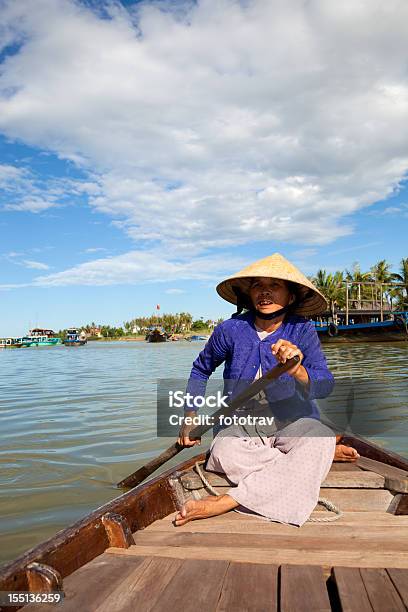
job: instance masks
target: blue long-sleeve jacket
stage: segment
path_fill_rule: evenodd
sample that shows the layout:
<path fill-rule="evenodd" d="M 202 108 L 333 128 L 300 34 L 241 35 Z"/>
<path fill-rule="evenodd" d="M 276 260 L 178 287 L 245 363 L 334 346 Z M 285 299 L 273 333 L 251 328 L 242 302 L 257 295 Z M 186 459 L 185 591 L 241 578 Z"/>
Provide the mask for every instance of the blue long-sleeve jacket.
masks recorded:
<path fill-rule="evenodd" d="M 263 374 L 278 364 L 276 357 L 272 354 L 271 347 L 278 339 L 285 339 L 298 346 L 304 356 L 302 363 L 308 373 L 310 382 L 308 391 L 290 375 L 284 374 L 276 381 L 270 384 L 265 391 L 272 412 L 279 420 L 295 419 L 307 416 L 319 419 L 320 415 L 315 399 L 328 396 L 334 387 L 334 378 L 328 368 L 314 325 L 310 321 L 298 316 L 287 316 L 281 326 L 264 340 L 260 340 L 254 324 L 254 316 L 250 311 L 235 318 L 228 319 L 216 327 L 207 343 L 194 362 L 186 390 L 194 396 L 205 394 L 206 384 L 209 377 L 220 364 L 225 363 L 223 376 L 224 380 L 224 393 L 232 397 L 253 381 L 261 364 Z"/>

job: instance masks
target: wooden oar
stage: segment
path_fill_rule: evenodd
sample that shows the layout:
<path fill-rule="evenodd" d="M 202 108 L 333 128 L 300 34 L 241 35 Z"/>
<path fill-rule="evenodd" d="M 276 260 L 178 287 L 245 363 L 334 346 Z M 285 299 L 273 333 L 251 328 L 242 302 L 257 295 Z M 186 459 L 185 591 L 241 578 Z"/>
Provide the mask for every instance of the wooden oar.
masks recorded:
<path fill-rule="evenodd" d="M 212 415 L 212 420 L 214 424 L 221 415 L 230 416 L 234 411 L 263 390 L 272 380 L 276 379 L 284 373 L 296 365 L 299 360 L 299 356 L 295 356 L 284 364 L 279 364 L 246 388 L 243 392 L 239 394 L 229 403 L 227 408 L 221 408 Z M 176 442 L 157 457 L 145 465 L 140 468 L 117 484 L 118 488 L 128 488 L 137 486 L 161 466 L 176 455 L 186 447 L 180 445 Z M 203 424 L 196 427 L 190 432 L 189 439 L 197 439 L 214 426 L 212 425 Z"/>

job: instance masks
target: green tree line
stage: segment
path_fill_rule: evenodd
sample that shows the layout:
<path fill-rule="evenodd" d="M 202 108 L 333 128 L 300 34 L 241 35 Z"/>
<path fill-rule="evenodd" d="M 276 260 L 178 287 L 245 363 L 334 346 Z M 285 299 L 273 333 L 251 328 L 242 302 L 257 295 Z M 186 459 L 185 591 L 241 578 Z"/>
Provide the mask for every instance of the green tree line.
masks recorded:
<path fill-rule="evenodd" d="M 128 321 L 123 322 L 123 325 L 118 327 L 107 325 L 98 325 L 93 322 L 79 327 L 77 331 L 82 331 L 86 332 L 88 336 L 97 335 L 97 330 L 103 338 L 120 338 L 124 336 L 139 335 L 145 334 L 149 328 L 156 327 L 162 328 L 168 333 L 182 334 L 194 331 L 199 331 L 210 330 L 215 325 L 221 322 L 224 319 L 212 320 L 206 320 L 202 317 L 195 320 L 191 314 L 187 312 L 175 313 L 177 314 L 167 313 L 145 317 L 136 317 Z M 56 333 L 59 337 L 64 338 L 67 333 L 67 328 Z"/>

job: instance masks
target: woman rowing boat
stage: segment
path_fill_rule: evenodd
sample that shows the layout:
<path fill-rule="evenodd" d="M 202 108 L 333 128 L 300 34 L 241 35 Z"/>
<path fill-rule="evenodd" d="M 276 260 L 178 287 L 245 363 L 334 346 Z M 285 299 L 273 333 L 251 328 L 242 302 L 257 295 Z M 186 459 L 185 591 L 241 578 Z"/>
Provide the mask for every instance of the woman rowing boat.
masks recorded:
<path fill-rule="evenodd" d="M 300 526 L 307 520 L 317 503 L 320 486 L 330 468 L 335 453 L 336 439 L 332 431 L 320 422 L 318 409 L 315 399 L 329 396 L 335 382 L 328 368 L 313 324 L 306 318 L 326 310 L 326 299 L 299 270 L 278 253 L 249 266 L 218 285 L 217 292 L 226 300 L 237 305 L 237 313 L 230 319 L 217 326 L 202 352 L 194 362 L 187 390 L 194 395 L 204 394 L 208 378 L 221 363 L 225 363 L 224 371 L 225 387 L 234 395 L 242 381 L 252 381 L 276 365 L 297 356 L 300 360 L 249 407 L 257 415 L 270 410 L 274 417 L 272 427 L 251 429 L 233 425 L 218 432 L 211 445 L 206 470 L 224 473 L 235 486 L 224 495 L 186 502 L 175 518 L 175 525 L 182 525 L 191 520 L 218 515 L 233 509 L 257 514 L 271 520 Z M 183 425 L 177 442 L 183 446 L 191 446 L 200 442 L 190 440 L 189 435 L 192 427 Z M 357 453 L 342 446 L 338 454 L 340 459 L 356 459 Z M 186 416 L 194 416 L 195 412 L 187 411 Z"/>

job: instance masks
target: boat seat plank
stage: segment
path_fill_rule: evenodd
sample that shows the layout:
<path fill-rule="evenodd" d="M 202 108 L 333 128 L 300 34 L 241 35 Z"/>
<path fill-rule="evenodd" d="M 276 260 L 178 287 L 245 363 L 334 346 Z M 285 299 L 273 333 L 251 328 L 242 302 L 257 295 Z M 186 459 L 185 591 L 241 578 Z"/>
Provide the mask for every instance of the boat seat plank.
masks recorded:
<path fill-rule="evenodd" d="M 330 472 L 334 472 L 338 471 L 345 472 L 350 472 L 354 471 L 359 472 L 363 468 L 360 468 L 356 462 L 348 462 L 337 461 L 333 462 L 331 468 L 330 467 Z"/>
<path fill-rule="evenodd" d="M 65 595 L 63 603 L 53 604 L 47 604 L 47 610 L 70 612 L 76 612 L 86 609 L 86 603 L 92 601 L 93 610 L 102 604 L 109 595 L 111 591 L 130 575 L 139 570 L 143 571 L 146 567 L 146 560 L 142 558 L 122 557 L 113 557 L 104 553 L 71 574 L 63 580 L 63 588 Z M 29 604 L 23 608 L 25 612 L 32 612 L 45 609 L 43 604 Z"/>
<path fill-rule="evenodd" d="M 382 612 L 386 611 L 399 612 L 406 612 L 406 609 L 386 570 L 381 568 L 361 568 L 360 571 L 369 599 L 373 608 L 374 612 Z"/>
<path fill-rule="evenodd" d="M 381 568 L 385 567 L 408 568 L 408 551 L 391 551 L 383 550 L 377 546 L 377 550 L 364 551 L 358 548 L 351 550 L 343 550 L 337 546 L 333 548 L 328 547 L 320 550 L 309 550 L 302 547 L 292 547 L 284 549 L 278 549 L 246 547 L 217 546 L 210 549 L 207 545 L 201 546 L 189 546 L 143 545 L 139 544 L 128 549 L 111 548 L 106 550 L 107 554 L 125 556 L 160 556 L 174 558 L 187 559 L 219 560 L 252 563 L 310 565 L 317 565 L 331 567 L 334 559 L 340 566 L 353 567 L 362 567 Z"/>
<path fill-rule="evenodd" d="M 383 529 L 378 531 L 375 535 L 371 532 L 354 533 L 345 538 L 343 533 L 331 533 L 319 536 L 310 536 L 306 534 L 281 535 L 277 533 L 272 534 L 224 533 L 202 533 L 182 532 L 175 528 L 173 533 L 165 532 L 141 532 L 135 534 L 135 544 L 145 546 L 154 545 L 179 547 L 184 548 L 193 546 L 210 548 L 217 547 L 231 547 L 231 549 L 255 548 L 260 550 L 296 549 L 300 548 L 311 551 L 316 551 L 339 548 L 345 551 L 359 550 L 363 552 L 376 551 L 380 546 L 383 551 L 408 552 L 408 527 L 404 530 L 396 529 L 391 532 Z"/>
<path fill-rule="evenodd" d="M 362 526 L 367 532 L 370 528 L 384 527 L 408 527 L 408 515 L 394 515 L 387 512 L 346 512 L 336 521 L 329 523 L 320 523 L 306 522 L 301 528 L 264 520 L 256 516 L 246 516 L 232 511 L 225 514 L 202 520 L 192 521 L 176 529 L 180 531 L 204 532 L 215 533 L 223 532 L 234 533 L 280 533 L 285 534 L 311 533 L 323 531 L 324 533 L 339 529 L 350 528 L 361 530 Z M 165 517 L 156 521 L 143 530 L 146 533 L 154 531 L 168 531 L 173 533 L 176 528 L 173 522 L 175 512 Z M 312 517 L 320 517 L 320 513 L 312 513 Z"/>
<path fill-rule="evenodd" d="M 362 488 L 340 488 L 331 487 L 320 489 L 319 496 L 333 502 L 342 511 L 366 512 L 369 511 L 387 511 L 394 499 L 394 494 L 388 490 L 381 488 L 370 489 Z M 220 495 L 228 492 L 229 488 L 223 487 L 215 487 L 216 490 Z M 323 505 L 318 504 L 315 509 L 316 512 L 327 512 Z M 203 489 L 195 491 L 202 497 L 206 497 L 209 494 Z"/>
<path fill-rule="evenodd" d="M 408 570 L 393 568 L 389 568 L 387 571 L 393 584 L 407 609 L 408 609 Z"/>
<path fill-rule="evenodd" d="M 332 571 L 332 578 L 336 585 L 338 598 L 340 603 L 342 612 L 371 612 L 373 611 L 359 568 L 341 567 L 334 567 Z"/>
<path fill-rule="evenodd" d="M 236 563 L 231 562 L 228 567 L 223 583 L 221 595 L 215 612 L 230 612 L 234 610 L 239 610 L 247 612 L 277 612 L 278 606 L 278 567 L 273 565 L 251 564 Z"/>
<path fill-rule="evenodd" d="M 320 497 L 326 498 L 332 502 L 342 511 L 364 512 L 369 511 L 387 511 L 395 496 L 389 491 L 384 489 L 350 489 L 320 488 Z M 323 506 L 317 506 L 316 511 L 326 511 Z"/>
<path fill-rule="evenodd" d="M 220 596 L 224 579 L 228 566 L 228 562 L 224 561 L 214 561 L 193 559 L 183 562 L 172 579 L 161 592 L 154 605 L 154 612 L 169 612 L 169 610 L 183 610 L 183 612 L 196 612 L 199 610 L 204 610 L 210 612 L 215 609 Z"/>
<path fill-rule="evenodd" d="M 141 610 L 148 612 L 154 608 L 163 591 L 179 570 L 183 562 L 181 559 L 155 558 L 145 558 L 145 564 L 144 571 L 140 571 L 140 566 L 116 587 L 104 601 L 103 604 L 96 608 L 94 612 L 132 612 L 135 610 Z"/>
<path fill-rule="evenodd" d="M 361 469 L 356 471 L 335 471 L 329 472 L 321 487 L 340 488 L 384 488 L 385 477 L 372 471 L 365 471 Z M 190 491 L 203 489 L 204 485 L 198 474 L 192 470 L 181 476 L 181 482 L 184 488 Z M 224 493 L 230 488 L 236 486 L 229 482 L 225 476 L 204 470 L 203 472 L 207 481 L 214 487 L 225 489 Z"/>
<path fill-rule="evenodd" d="M 331 612 L 331 607 L 325 580 L 322 569 L 319 567 L 306 565 L 302 566 L 286 565 L 282 565 L 281 570 L 281 585 L 280 608 L 281 612 L 292 612 L 295 610 L 313 610 L 313 612 Z"/>
<path fill-rule="evenodd" d="M 366 457 L 360 457 L 358 460 L 359 466 L 368 473 L 375 473 L 384 477 L 385 481 L 385 487 L 400 493 L 408 493 L 408 471 L 403 470 Z"/>
<path fill-rule="evenodd" d="M 351 489 L 358 488 L 379 489 L 384 488 L 385 479 L 383 476 L 367 471 L 360 470 L 355 472 L 346 472 L 340 471 L 330 472 L 322 484 L 322 488 L 349 488 Z"/>

